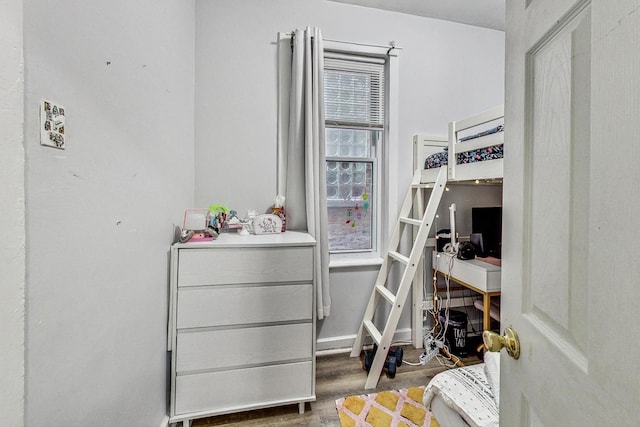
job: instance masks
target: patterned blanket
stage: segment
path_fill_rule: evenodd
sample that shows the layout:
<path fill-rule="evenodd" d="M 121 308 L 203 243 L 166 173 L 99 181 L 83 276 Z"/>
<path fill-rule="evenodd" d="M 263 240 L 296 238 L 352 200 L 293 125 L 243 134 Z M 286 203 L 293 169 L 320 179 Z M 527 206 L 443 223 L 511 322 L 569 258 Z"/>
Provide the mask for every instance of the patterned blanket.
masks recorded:
<path fill-rule="evenodd" d="M 488 147 L 462 152 L 457 154 L 457 164 L 464 164 L 488 160 L 503 158 L 503 144 L 499 144 Z M 438 168 L 448 164 L 448 151 L 443 151 L 432 154 L 425 159 L 424 169 Z M 466 141 L 491 134 L 501 132 L 504 130 L 503 126 L 499 126 L 489 130 L 473 135 L 465 137 L 460 139 L 460 142 Z"/>
<path fill-rule="evenodd" d="M 499 357 L 496 362 L 495 356 L 489 356 L 493 359 L 487 361 L 486 363 L 448 370 L 435 376 L 428 384 L 423 397 L 424 406 L 428 409 L 433 398 L 437 395 L 441 396 L 443 400 L 447 405 L 460 414 L 463 419 L 472 427 L 495 427 L 499 425 Z"/>

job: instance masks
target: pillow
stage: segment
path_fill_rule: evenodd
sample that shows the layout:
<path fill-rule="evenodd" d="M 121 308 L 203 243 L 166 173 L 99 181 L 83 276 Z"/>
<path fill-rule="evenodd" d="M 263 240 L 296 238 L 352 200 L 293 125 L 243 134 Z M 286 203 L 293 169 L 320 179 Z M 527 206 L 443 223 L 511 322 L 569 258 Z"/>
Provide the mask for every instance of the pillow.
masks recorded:
<path fill-rule="evenodd" d="M 484 364 L 487 381 L 490 385 L 492 389 L 493 393 L 495 397 L 496 404 L 499 408 L 500 380 L 500 352 L 492 352 L 486 351 L 484 357 Z"/>

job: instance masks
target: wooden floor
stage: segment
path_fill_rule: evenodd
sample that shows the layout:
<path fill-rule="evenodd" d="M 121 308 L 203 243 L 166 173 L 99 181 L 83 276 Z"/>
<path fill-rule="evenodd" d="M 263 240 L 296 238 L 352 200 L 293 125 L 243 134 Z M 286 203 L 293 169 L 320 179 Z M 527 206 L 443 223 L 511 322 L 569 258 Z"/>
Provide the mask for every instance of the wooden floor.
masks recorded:
<path fill-rule="evenodd" d="M 264 427 L 289 426 L 340 426 L 334 400 L 351 395 L 370 393 L 379 391 L 405 388 L 424 385 L 436 374 L 446 369 L 434 358 L 425 365 L 419 366 L 411 366 L 406 363 L 397 368 L 396 376 L 392 379 L 383 374 L 380 379 L 376 389 L 364 390 L 367 373 L 363 369 L 363 358 L 349 358 L 349 352 L 318 356 L 316 367 L 316 401 L 306 404 L 304 414 L 298 414 L 298 404 L 193 420 L 192 426 L 197 427 L 223 426 Z M 403 346 L 405 362 L 418 363 L 422 349 L 415 349 L 411 346 Z M 480 359 L 475 355 L 463 358 L 463 363 L 467 365 L 479 363 Z"/>

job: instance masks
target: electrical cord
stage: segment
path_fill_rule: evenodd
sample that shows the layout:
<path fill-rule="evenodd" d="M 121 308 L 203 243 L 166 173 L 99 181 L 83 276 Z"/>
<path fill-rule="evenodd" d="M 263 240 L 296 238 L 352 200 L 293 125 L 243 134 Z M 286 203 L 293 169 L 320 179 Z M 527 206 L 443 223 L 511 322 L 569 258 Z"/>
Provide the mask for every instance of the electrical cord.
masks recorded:
<path fill-rule="evenodd" d="M 450 356 L 444 356 L 441 354 L 437 354 L 436 356 L 436 360 L 438 361 L 440 365 L 450 369 L 456 367 L 457 365 Z"/>
<path fill-rule="evenodd" d="M 443 275 L 446 289 L 446 296 L 444 301 L 438 298 L 438 284 L 437 269 L 433 267 L 432 285 L 433 305 L 430 313 L 433 318 L 433 325 L 431 329 L 425 337 L 425 352 L 421 358 L 420 364 L 425 364 L 428 358 L 433 357 L 435 348 L 444 349 L 446 354 L 450 355 L 449 349 L 446 345 L 446 335 L 449 324 L 449 313 L 451 301 L 451 285 L 450 280 L 454 263 L 454 259 L 456 251 L 454 246 L 447 244 L 444 251 L 451 254 L 447 268 L 447 274 Z M 452 361 L 451 357 L 441 356 L 437 350 L 434 355 L 440 364 L 447 367 L 455 367 L 457 363 Z M 423 284 L 423 296 L 427 295 L 426 280 Z M 441 315 L 441 311 L 443 316 L 444 324 L 440 321 Z M 436 254 L 438 258 L 442 254 Z M 434 345 L 435 342 L 435 347 L 428 347 Z M 438 237 L 436 235 L 436 243 Z"/>
<path fill-rule="evenodd" d="M 471 326 L 472 334 L 476 334 L 477 332 L 473 324 L 473 322 L 471 322 L 471 318 L 469 314 L 468 306 L 466 303 L 466 293 L 468 293 L 464 291 L 468 291 L 469 297 L 472 301 L 471 305 L 473 305 L 474 300 L 473 299 L 473 295 L 471 290 L 464 290 L 463 288 L 462 295 L 465 313 L 467 320 L 468 324 Z"/>

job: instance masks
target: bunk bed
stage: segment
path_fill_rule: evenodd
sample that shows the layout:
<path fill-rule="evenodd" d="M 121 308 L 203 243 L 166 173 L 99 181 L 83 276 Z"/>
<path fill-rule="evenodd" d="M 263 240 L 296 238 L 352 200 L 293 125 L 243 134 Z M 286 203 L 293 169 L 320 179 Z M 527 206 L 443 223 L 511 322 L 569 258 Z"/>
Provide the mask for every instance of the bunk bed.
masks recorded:
<path fill-rule="evenodd" d="M 448 181 L 501 180 L 503 175 L 504 129 L 504 106 L 501 105 L 460 121 L 454 121 L 449 124 L 449 138 L 434 137 L 419 135 L 414 136 L 414 170 L 421 169 L 421 183 L 434 183 L 440 167 L 448 167 Z"/>
<path fill-rule="evenodd" d="M 448 138 L 414 135 L 414 171 L 420 169 L 420 184 L 433 183 L 442 167 L 447 167 L 447 182 L 469 182 L 502 183 L 503 173 L 504 131 L 504 107 L 501 105 L 468 118 L 450 123 Z M 458 368 L 438 375 L 427 386 L 424 398 L 425 405 L 442 425 L 463 426 L 494 426 L 498 424 L 499 382 L 491 381 L 500 373 L 492 354 L 485 363 L 475 366 Z M 486 297 L 481 309 L 485 312 L 485 325 L 488 321 L 490 301 Z"/>
<path fill-rule="evenodd" d="M 449 137 L 436 137 L 420 135 L 414 135 L 414 170 L 420 170 L 420 182 L 427 185 L 434 182 L 441 167 L 447 167 L 447 183 L 480 182 L 487 184 L 501 184 L 503 175 L 504 131 L 504 106 L 500 105 L 459 121 L 449 122 Z M 452 279 L 462 285 L 483 295 L 483 301 L 473 304 L 483 312 L 483 328 L 488 330 L 491 318 L 499 321 L 498 307 L 491 302 L 491 297 L 500 294 L 501 283 L 500 276 L 500 268 L 481 261 L 459 262 L 453 254 L 446 254 L 445 258 L 433 261 L 433 268 L 442 274 L 451 273 L 451 265 L 456 263 L 456 274 L 451 275 Z M 413 304 L 422 304 L 416 300 Z M 455 234 L 454 224 L 452 228 Z"/>

